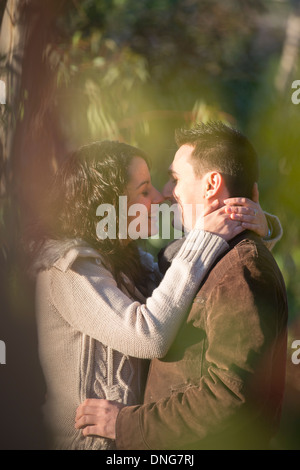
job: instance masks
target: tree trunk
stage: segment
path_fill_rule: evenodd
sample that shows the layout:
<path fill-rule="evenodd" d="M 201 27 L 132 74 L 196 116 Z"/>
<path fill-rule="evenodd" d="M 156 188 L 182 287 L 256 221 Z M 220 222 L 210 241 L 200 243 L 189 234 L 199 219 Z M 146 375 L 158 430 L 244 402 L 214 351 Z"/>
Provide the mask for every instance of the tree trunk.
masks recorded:
<path fill-rule="evenodd" d="M 6 364 L 0 366 L 1 381 L 0 392 L 0 414 L 1 418 L 0 449 L 39 449 L 45 447 L 45 436 L 43 428 L 40 407 L 44 399 L 44 383 L 38 359 L 36 330 L 34 315 L 34 286 L 28 278 L 24 269 L 24 259 L 21 243 L 23 232 L 28 222 L 37 215 L 41 207 L 40 202 L 55 167 L 55 162 L 64 152 L 65 144 L 61 135 L 55 98 L 56 88 L 55 69 L 50 67 L 46 51 L 51 49 L 55 43 L 55 20 L 60 9 L 66 2 L 58 0 L 8 0 L 3 17 L 0 34 L 0 55 L 3 59 L 0 79 L 5 82 L 7 94 L 6 104 L 1 105 L 0 153 L 1 163 L 0 196 L 0 223 L 1 229 L 0 250 L 0 293 L 1 297 L 0 340 L 5 345 L 6 355 Z"/>

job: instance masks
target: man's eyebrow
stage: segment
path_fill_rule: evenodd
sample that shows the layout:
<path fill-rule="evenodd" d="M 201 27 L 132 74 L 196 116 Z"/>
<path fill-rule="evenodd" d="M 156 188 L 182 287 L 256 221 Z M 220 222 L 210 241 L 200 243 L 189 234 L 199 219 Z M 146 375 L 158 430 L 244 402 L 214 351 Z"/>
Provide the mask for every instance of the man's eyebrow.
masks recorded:
<path fill-rule="evenodd" d="M 142 182 L 135 188 L 138 189 L 142 186 L 146 184 L 149 184 L 151 182 L 148 180 L 146 180 Z"/>

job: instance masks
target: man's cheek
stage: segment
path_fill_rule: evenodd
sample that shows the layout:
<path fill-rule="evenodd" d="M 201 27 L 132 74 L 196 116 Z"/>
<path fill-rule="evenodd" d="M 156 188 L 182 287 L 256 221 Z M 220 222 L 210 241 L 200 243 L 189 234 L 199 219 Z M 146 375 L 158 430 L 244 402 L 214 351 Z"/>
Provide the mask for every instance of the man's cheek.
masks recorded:
<path fill-rule="evenodd" d="M 183 222 L 183 216 L 181 204 L 178 201 L 173 207 L 173 215 L 172 224 L 174 228 L 174 229 L 178 230 L 182 232 L 184 231 Z"/>

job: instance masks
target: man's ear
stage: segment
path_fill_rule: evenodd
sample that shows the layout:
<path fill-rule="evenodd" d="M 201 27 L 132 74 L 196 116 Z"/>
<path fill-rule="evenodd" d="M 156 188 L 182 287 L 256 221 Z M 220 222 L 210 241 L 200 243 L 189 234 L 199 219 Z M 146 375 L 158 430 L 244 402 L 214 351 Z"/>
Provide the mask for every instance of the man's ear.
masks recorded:
<path fill-rule="evenodd" d="M 205 198 L 209 199 L 211 198 L 215 198 L 220 191 L 223 184 L 223 180 L 222 175 L 218 172 L 214 171 L 214 172 L 207 173 L 206 177 L 205 188 L 206 189 L 205 194 Z"/>

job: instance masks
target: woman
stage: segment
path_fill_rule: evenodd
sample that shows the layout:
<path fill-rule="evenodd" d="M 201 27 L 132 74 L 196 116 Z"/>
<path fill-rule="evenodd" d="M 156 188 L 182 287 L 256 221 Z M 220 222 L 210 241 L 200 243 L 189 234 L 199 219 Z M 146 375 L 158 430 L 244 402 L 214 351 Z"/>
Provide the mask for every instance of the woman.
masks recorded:
<path fill-rule="evenodd" d="M 160 284 L 161 277 L 151 255 L 141 252 L 134 242 L 123 237 L 99 237 L 97 211 L 100 204 L 108 204 L 116 209 L 116 233 L 120 234 L 119 196 L 126 196 L 128 213 L 136 203 L 146 207 L 146 222 L 149 235 L 152 227 L 151 205 L 162 203 L 161 194 L 152 186 L 146 155 L 140 150 L 123 143 L 104 141 L 84 146 L 72 155 L 59 170 L 50 197 L 50 204 L 35 243 L 35 260 L 33 268 L 37 274 L 36 295 L 36 312 L 38 328 L 40 358 L 47 385 L 47 397 L 45 407 L 45 417 L 52 441 L 51 446 L 57 449 L 114 449 L 113 441 L 95 437 L 84 438 L 80 430 L 74 430 L 74 418 L 78 405 L 87 398 L 105 398 L 131 404 L 141 402 L 148 361 L 144 360 L 164 356 L 168 350 L 200 282 L 213 262 L 229 246 L 225 242 L 243 230 L 240 224 L 231 220 L 222 208 L 205 217 L 206 232 L 196 228 L 190 232 Z M 210 226 L 216 233 L 216 226 L 220 236 L 209 233 Z M 127 221 L 128 226 L 135 220 L 132 215 Z"/>

